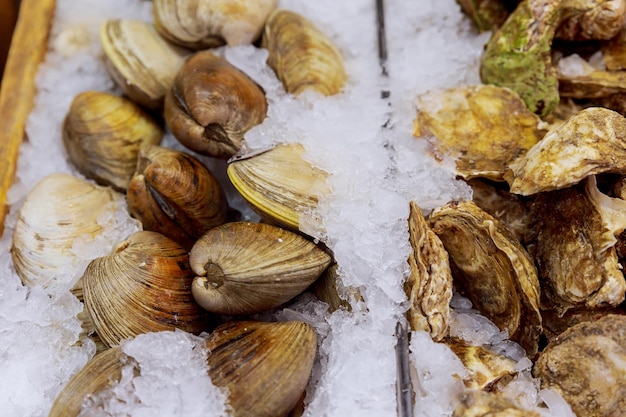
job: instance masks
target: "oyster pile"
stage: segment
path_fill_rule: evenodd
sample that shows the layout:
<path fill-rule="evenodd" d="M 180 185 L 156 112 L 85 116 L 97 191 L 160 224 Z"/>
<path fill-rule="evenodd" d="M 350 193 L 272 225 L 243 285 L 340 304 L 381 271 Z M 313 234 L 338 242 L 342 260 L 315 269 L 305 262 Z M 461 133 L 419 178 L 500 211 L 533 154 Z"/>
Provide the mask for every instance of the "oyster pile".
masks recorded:
<path fill-rule="evenodd" d="M 532 374 L 542 386 L 560 393 L 577 416 L 622 415 L 622 392 L 626 386 L 622 337 L 626 282 L 623 270 L 623 242 L 626 225 L 626 203 L 623 189 L 626 124 L 621 85 L 626 3 L 622 1 L 545 1 L 525 0 L 511 4 L 494 0 L 459 2 L 479 29 L 494 31 L 482 57 L 481 78 L 485 84 L 428 93 L 417 99 L 414 136 L 427 140 L 434 158 L 454 160 L 457 175 L 473 187 L 474 201 L 451 202 L 430 212 L 424 222 L 428 230 L 410 239 L 414 250 L 412 257 L 431 255 L 430 270 L 416 263 L 407 290 L 412 303 L 407 316 L 413 328 L 429 331 L 433 338 L 449 345 L 470 371 L 465 385 L 485 392 L 467 391 L 453 415 L 533 415 L 537 412 L 499 395 L 516 371 L 501 357 L 474 353 L 459 340 L 430 326 L 430 320 L 453 320 L 439 309 L 424 309 L 437 298 L 423 286 L 440 275 L 440 267 L 449 263 L 450 278 L 438 278 L 441 286 L 435 293 L 446 294 L 442 286 L 450 286 L 470 300 L 473 306 L 523 347 L 533 363 Z M 426 236 L 432 232 L 438 237 L 425 248 Z"/>

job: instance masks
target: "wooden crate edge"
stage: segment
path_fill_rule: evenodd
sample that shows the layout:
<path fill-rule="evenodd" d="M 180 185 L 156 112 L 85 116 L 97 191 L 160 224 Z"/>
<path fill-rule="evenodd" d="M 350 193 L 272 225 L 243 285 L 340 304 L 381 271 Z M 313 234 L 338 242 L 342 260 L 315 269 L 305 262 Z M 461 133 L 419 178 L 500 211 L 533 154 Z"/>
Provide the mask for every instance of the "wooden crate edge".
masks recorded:
<path fill-rule="evenodd" d="M 55 10 L 56 0 L 22 0 L 17 21 L 6 64 L 0 95 L 0 237 L 3 232 L 5 219 L 7 212 L 7 193 L 13 182 L 19 154 L 19 148 L 25 136 L 25 125 L 29 114 L 32 109 L 36 93 L 35 78 L 39 65 L 43 61 L 47 48 L 49 33 Z"/>

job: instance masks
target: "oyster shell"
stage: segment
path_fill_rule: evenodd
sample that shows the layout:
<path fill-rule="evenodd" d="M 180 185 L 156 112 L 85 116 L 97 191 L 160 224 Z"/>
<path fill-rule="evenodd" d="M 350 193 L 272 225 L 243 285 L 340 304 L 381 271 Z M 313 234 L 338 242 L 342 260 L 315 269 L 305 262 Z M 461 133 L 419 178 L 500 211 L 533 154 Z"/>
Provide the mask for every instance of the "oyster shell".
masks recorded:
<path fill-rule="evenodd" d="M 533 369 L 534 376 L 541 379 L 542 388 L 550 388 L 558 392 L 570 405 L 575 414 L 580 417 L 614 416 L 619 415 L 626 409 L 626 330 L 626 315 L 608 315 L 596 321 L 580 323 L 565 331 L 549 344 L 539 357 Z"/>
<path fill-rule="evenodd" d="M 626 69 L 626 28 L 622 28 L 618 34 L 615 37 L 601 45 L 602 60 L 607 70 L 612 71 L 618 71 Z"/>
<path fill-rule="evenodd" d="M 213 227 L 223 224 L 227 219 L 228 204 L 224 193 L 219 183 L 205 166 L 198 160 L 189 154 L 157 146 L 150 146 L 140 149 L 138 160 L 137 170 L 129 185 L 127 196 L 128 206 L 131 214 L 142 222 L 144 229 L 158 232 L 174 240 L 189 250 L 200 236 Z"/>
<path fill-rule="evenodd" d="M 211 324 L 205 311 L 198 306 L 193 299 L 190 289 L 194 275 L 189 265 L 187 252 L 179 245 L 167 237 L 154 232 L 143 231 L 134 234 L 111 255 L 93 260 L 86 269 L 83 278 L 85 305 L 94 322 L 98 334 L 108 346 L 118 345 L 122 339 L 130 338 L 143 333 L 179 329 L 198 334 L 209 329 Z"/>
<path fill-rule="evenodd" d="M 455 409 L 451 417 L 542 417 L 539 413 L 521 408 L 511 400 L 500 395 L 476 390 L 472 390 L 465 393 L 460 403 Z"/>
<path fill-rule="evenodd" d="M 243 321 L 223 324 L 213 331 L 207 341 L 206 346 L 211 352 L 207 359 L 211 380 L 216 386 L 227 388 L 229 397 L 229 403 L 232 408 L 234 417 L 273 417 L 286 415 L 297 403 L 305 389 L 311 374 L 316 351 L 316 336 L 311 326 L 302 322 L 265 323 L 261 322 Z"/>
<path fill-rule="evenodd" d="M 560 315 L 570 309 L 581 307 L 595 308 L 619 305 L 624 299 L 626 284 L 615 251 L 616 235 L 626 228 L 626 201 L 609 197 L 599 192 L 594 176 L 577 185 L 563 190 L 539 194 L 532 205 L 530 216 L 528 249 L 536 261 L 542 288 L 542 304 L 543 308 L 556 310 Z"/>
<path fill-rule="evenodd" d="M 505 2 L 498 0 L 459 0 L 458 2 L 462 8 L 465 14 L 467 14 L 476 28 L 479 32 L 490 31 L 488 30 L 495 31 L 504 23 L 509 14 Z"/>
<path fill-rule="evenodd" d="M 203 308 L 214 313 L 228 315 L 240 315 L 257 313 L 280 305 L 304 291 L 330 264 L 331 257 L 309 241 L 297 234 L 266 224 L 242 222 L 228 223 L 210 230 L 199 239 L 193 247 L 190 254 L 190 266 L 197 275 L 192 286 L 192 293 L 195 299 Z"/>
<path fill-rule="evenodd" d="M 457 174 L 466 179 L 477 177 L 483 177 L 498 181 L 502 181 L 509 162 L 526 153 L 544 135 L 539 126 L 540 118 L 529 111 L 517 94 L 507 88 L 485 85 L 478 85 L 468 87 L 451 89 L 439 92 L 429 92 L 417 98 L 418 111 L 414 124 L 414 136 L 424 136 L 432 144 L 437 152 L 449 155 L 455 160 Z"/>
<path fill-rule="evenodd" d="M 157 33 L 153 25 L 139 21 L 121 19 L 123 20 L 109 20 L 102 24 L 100 32 L 100 39 L 105 55 L 105 66 L 111 76 L 123 91 L 134 101 L 148 108 L 157 109 L 162 107 L 165 94 L 172 84 L 177 72 L 183 64 L 187 52 L 168 43 Z"/>
<path fill-rule="evenodd" d="M 321 32 L 308 20 L 299 14 L 286 10 L 276 10 L 268 18 L 266 23 L 261 46 L 269 50 L 267 63 L 275 72 L 287 92 L 297 95 L 309 89 L 327 96 L 338 94 L 342 90 L 347 78 L 342 55 L 330 39 Z"/>
<path fill-rule="evenodd" d="M 67 174 L 55 173 L 44 178 L 31 190 L 19 211 L 12 240 L 11 253 L 15 268 L 23 283 L 28 286 L 41 285 L 45 288 L 66 290 L 76 285 L 79 294 L 81 284 L 77 282 L 89 260 L 85 258 L 84 250 L 75 245 L 82 242 L 85 247 L 95 247 L 90 242 L 100 242 L 105 245 L 111 239 L 122 238 L 138 229 L 135 223 L 119 224 L 107 230 L 105 217 L 124 209 L 123 196 L 108 187 L 101 187 Z"/>
<path fill-rule="evenodd" d="M 562 6 L 564 18 L 561 21 L 555 37 L 562 39 L 573 41 L 577 41 L 593 39 L 600 40 L 607 40 L 612 38 L 617 35 L 626 22 L 626 1 L 622 0 L 586 0 L 584 1 L 565 1 Z"/>
<path fill-rule="evenodd" d="M 251 43 L 259 37 L 269 14 L 275 9 L 278 0 L 153 0 L 153 15 L 156 29 L 166 39 L 176 44 L 192 49 L 205 49 L 219 46 L 225 43 L 229 45 L 235 45 Z"/>
<path fill-rule="evenodd" d="M 82 174 L 102 185 L 110 185 L 119 191 L 125 191 L 137 165 L 137 157 L 140 147 L 160 143 L 163 133 L 161 127 L 136 104 L 126 99 L 108 93 L 93 91 L 79 93 L 73 100 L 63 125 L 62 138 L 70 160 Z"/>
<path fill-rule="evenodd" d="M 328 194 L 330 191 L 326 183 L 327 173 L 314 167 L 301 157 L 305 151 L 303 146 L 298 144 L 280 145 L 268 151 L 230 163 L 227 169 L 228 176 L 236 189 L 257 213 L 266 221 L 297 232 L 299 231 L 299 219 L 301 215 L 312 212 L 317 205 L 318 196 Z"/>
<path fill-rule="evenodd" d="M 263 90 L 250 78 L 225 60 L 208 51 L 203 51 L 194 54 L 188 59 L 177 74 L 172 87 L 167 92 L 164 111 L 166 123 L 176 138 L 185 146 L 201 154 L 224 158 L 230 158 L 242 147 L 245 133 L 254 126 L 262 122 L 266 116 L 267 104 Z"/>
<path fill-rule="evenodd" d="M 503 225 L 507 227 L 518 240 L 523 243 L 525 242 L 529 219 L 530 204 L 530 200 L 511 193 L 506 189 L 497 184 L 475 178 L 467 182 L 472 189 L 473 199 L 474 203 L 483 210 L 499 220 Z"/>
<path fill-rule="evenodd" d="M 408 295 L 410 307 L 407 312 L 407 318 L 412 330 L 423 330 L 429 333 L 434 341 L 441 341 L 448 333 L 450 317 L 450 301 L 452 297 L 452 277 L 447 253 L 441 241 L 428 225 L 416 203 L 411 200 L 409 216 L 409 239 L 412 249 L 409 258 L 410 273 L 404 285 L 405 291 Z"/>
<path fill-rule="evenodd" d="M 568 187 L 591 175 L 605 172 L 626 173 L 626 118 L 615 112 L 604 108 L 592 107 L 583 110 L 573 116 L 563 125 L 549 133 L 525 155 L 510 164 L 511 171 L 506 174 L 505 178 L 509 184 L 513 193 L 527 195 Z"/>
<path fill-rule="evenodd" d="M 448 338 L 444 342 L 457 356 L 468 371 L 468 377 L 463 380 L 466 387 L 472 389 L 489 390 L 497 383 L 502 380 L 512 377 L 517 373 L 516 368 L 516 362 L 511 359 L 496 353 L 483 346 L 473 346 L 462 340 L 457 338 Z"/>
<path fill-rule="evenodd" d="M 490 319 L 502 330 L 507 330 L 511 339 L 519 342 L 531 357 L 537 352 L 539 335 L 541 331 L 541 317 L 539 312 L 540 292 L 536 269 L 530 257 L 521 245 L 501 223 L 470 201 L 450 203 L 433 211 L 429 219 L 432 229 L 442 241 L 449 255 L 455 284 L 460 285 L 465 291 L 475 307 L 484 315 Z"/>

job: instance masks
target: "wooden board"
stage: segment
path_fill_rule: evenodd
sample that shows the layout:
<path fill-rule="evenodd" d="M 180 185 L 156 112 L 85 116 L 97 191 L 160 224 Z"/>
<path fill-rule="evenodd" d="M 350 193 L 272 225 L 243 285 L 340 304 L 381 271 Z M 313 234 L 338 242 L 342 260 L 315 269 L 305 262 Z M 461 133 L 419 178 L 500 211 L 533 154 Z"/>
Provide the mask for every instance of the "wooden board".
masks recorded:
<path fill-rule="evenodd" d="M 34 80 L 39 65 L 45 56 L 49 32 L 55 9 L 55 0 L 22 0 L 16 25 L 7 60 L 0 93 L 0 236 L 4 229 L 4 222 L 7 211 L 7 193 L 13 181 L 15 173 L 20 146 L 25 136 L 25 123 L 32 108 L 36 91 Z"/>

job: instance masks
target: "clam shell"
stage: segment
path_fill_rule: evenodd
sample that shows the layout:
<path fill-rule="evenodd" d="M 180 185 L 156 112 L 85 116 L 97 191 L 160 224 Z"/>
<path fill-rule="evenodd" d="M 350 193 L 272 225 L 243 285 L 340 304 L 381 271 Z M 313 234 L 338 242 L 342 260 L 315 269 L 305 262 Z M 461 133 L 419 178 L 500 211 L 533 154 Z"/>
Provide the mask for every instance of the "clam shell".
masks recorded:
<path fill-rule="evenodd" d="M 267 104 L 263 90 L 250 78 L 223 58 L 219 57 L 208 51 L 202 51 L 191 56 L 181 68 L 166 96 L 164 112 L 166 122 L 175 137 L 185 146 L 201 154 L 224 158 L 232 157 L 242 146 L 245 132 L 264 120 L 267 112 Z"/>
<path fill-rule="evenodd" d="M 274 226 L 257 223 L 238 222 L 228 223 L 210 230 L 196 242 L 190 253 L 190 263 L 193 270 L 198 276 L 193 280 L 192 293 L 196 301 L 204 308 L 214 313 L 229 315 L 239 315 L 256 313 L 279 306 L 304 291 L 326 268 L 330 263 L 330 256 L 311 242 L 301 236 Z"/>
<path fill-rule="evenodd" d="M 501 223 L 469 201 L 450 203 L 433 211 L 429 219 L 432 229 L 442 241 L 450 257 L 450 262 L 455 283 L 462 286 L 475 307 L 484 315 L 490 319 L 502 330 L 507 330 L 511 339 L 519 342 L 531 357 L 538 351 L 538 338 L 541 332 L 541 318 L 539 309 L 540 297 L 540 289 L 536 269 L 531 258 L 522 246 Z"/>
<path fill-rule="evenodd" d="M 331 191 L 326 184 L 327 173 L 314 167 L 302 158 L 305 148 L 298 144 L 280 145 L 266 152 L 230 163 L 227 169 L 228 175 L 233 185 L 250 205 L 265 221 L 279 225 L 293 231 L 299 231 L 299 218 L 306 213 L 311 213 L 317 206 L 317 196 L 327 194 Z"/>
<path fill-rule="evenodd" d="M 123 196 L 109 188 L 101 187 L 67 174 L 55 173 L 44 178 L 31 190 L 19 211 L 12 240 L 11 253 L 16 271 L 24 284 L 29 286 L 40 285 L 46 288 L 60 288 L 67 289 L 76 284 L 89 260 L 84 259 L 79 249 L 73 246 L 80 239 L 85 241 L 84 245 L 90 246 L 89 241 L 95 241 L 116 233 L 122 236 L 120 240 L 125 237 L 124 231 L 125 225 L 119 225 L 119 230 L 108 231 L 101 217 L 115 212 L 116 207 L 123 208 Z M 127 234 L 138 230 L 129 224 Z"/>
<path fill-rule="evenodd" d="M 83 407 L 84 402 L 89 398 L 103 392 L 119 383 L 122 377 L 122 369 L 125 365 L 126 356 L 120 347 L 114 347 L 99 353 L 95 356 L 75 375 L 70 380 L 59 393 L 56 398 L 47 417 L 75 417 L 79 415 Z"/>
<path fill-rule="evenodd" d="M 321 32 L 308 20 L 299 14 L 286 10 L 276 10 L 268 17 L 265 27 L 262 44 L 269 52 L 267 63 L 275 71 L 277 76 L 283 84 L 286 91 L 296 95 L 310 89 L 327 96 L 340 93 L 347 79 L 347 75 L 343 63 L 343 57 L 337 48 L 328 37 Z"/>
<path fill-rule="evenodd" d="M 165 94 L 172 84 L 177 72 L 183 64 L 186 52 L 170 44 L 159 35 L 151 24 L 139 21 L 121 19 L 123 20 L 109 20 L 102 24 L 100 32 L 100 39 L 105 55 L 105 66 L 112 77 L 122 90 L 134 101 L 148 108 L 157 109 L 162 107 Z"/>
<path fill-rule="evenodd" d="M 188 154 L 158 146 L 147 146 L 140 150 L 137 171 L 130 182 L 127 194 L 127 200 L 130 213 L 142 222 L 144 230 L 156 231 L 174 240 L 189 250 L 198 238 L 211 228 L 223 224 L 227 218 L 228 204 L 222 188 L 210 171 L 196 158 Z"/>
<path fill-rule="evenodd" d="M 111 255 L 93 260 L 86 269 L 83 278 L 85 305 L 94 322 L 98 334 L 108 346 L 118 345 L 122 339 L 131 338 L 139 334 L 179 328 L 188 332 L 198 334 L 209 329 L 210 325 L 206 312 L 197 305 L 193 299 L 190 289 L 194 274 L 189 266 L 187 252 L 179 245 L 170 239 L 155 232 L 143 231 L 134 234 Z"/>
<path fill-rule="evenodd" d="M 297 403 L 305 389 L 311 373 L 316 351 L 316 336 L 311 326 L 302 322 L 265 323 L 261 322 L 244 321 L 242 322 L 230 322 L 220 326 L 210 334 L 206 346 L 211 352 L 207 359 L 211 380 L 216 386 L 228 389 L 229 401 L 234 417 L 273 417 L 286 415 Z"/>
<path fill-rule="evenodd" d="M 229 45 L 249 44 L 259 37 L 268 16 L 276 6 L 278 0 L 153 0 L 153 15 L 156 28 L 163 37 L 176 44 L 195 50 L 205 49 L 219 46 L 225 43 Z"/>
<path fill-rule="evenodd" d="M 89 91 L 78 94 L 73 100 L 63 125 L 63 142 L 68 153 L 69 158 L 82 174 L 102 185 L 110 185 L 119 191 L 125 191 L 136 169 L 139 149 L 143 146 L 160 143 L 163 133 L 161 127 L 136 104 L 126 99 L 105 92 Z"/>

